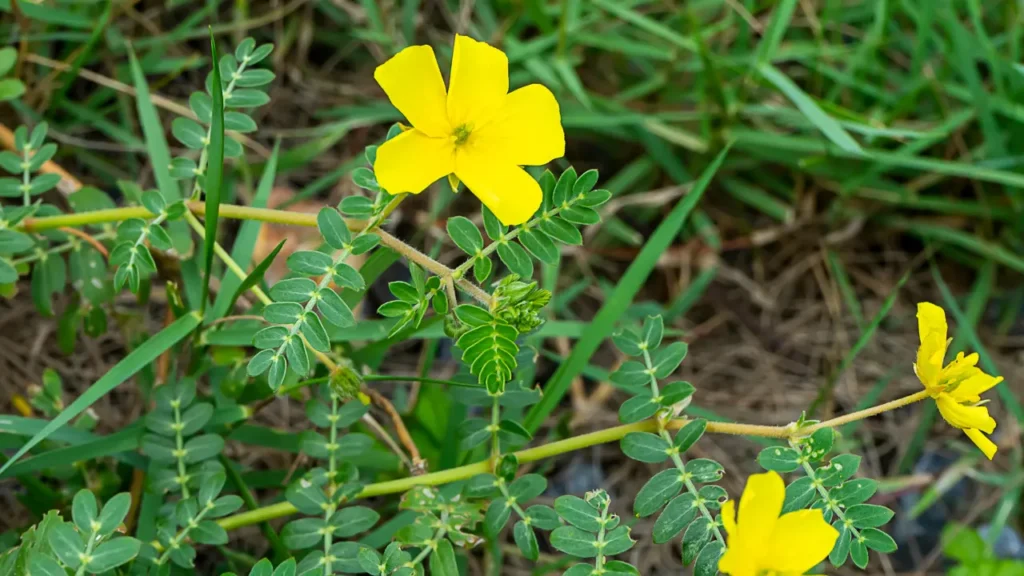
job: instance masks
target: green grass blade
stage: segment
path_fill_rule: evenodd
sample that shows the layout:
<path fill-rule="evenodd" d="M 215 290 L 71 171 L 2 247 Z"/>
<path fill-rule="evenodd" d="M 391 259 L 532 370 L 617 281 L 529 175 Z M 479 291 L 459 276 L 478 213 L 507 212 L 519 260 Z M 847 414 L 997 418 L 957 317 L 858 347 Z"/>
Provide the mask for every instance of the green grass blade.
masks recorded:
<path fill-rule="evenodd" d="M 284 245 L 287 240 L 281 240 L 271 253 L 258 264 L 241 282 L 231 298 L 226 308 L 226 313 L 228 313 L 233 309 L 236 302 L 245 292 L 261 283 L 265 274 Z"/>
<path fill-rule="evenodd" d="M 232 248 L 231 257 L 243 269 L 247 269 L 252 259 L 253 251 L 263 223 L 255 220 L 246 220 L 241 225 Z M 212 313 L 212 320 L 220 318 L 228 314 L 237 300 L 237 295 L 233 299 L 228 295 L 234 295 L 242 280 L 230 271 L 226 271 L 221 280 L 221 288 L 215 300 Z M 262 174 L 251 207 L 265 208 L 275 180 L 278 154 L 280 147 L 279 140 L 275 145 Z"/>
<path fill-rule="evenodd" d="M 714 280 L 718 272 L 718 265 L 712 265 L 700 273 L 672 303 L 664 314 L 664 323 L 669 324 L 676 319 L 685 315 L 700 299 Z"/>
<path fill-rule="evenodd" d="M 205 313 L 208 301 L 209 286 L 213 271 L 214 247 L 217 241 L 217 234 L 224 168 L 224 101 L 216 43 L 211 30 L 210 41 L 212 60 L 212 100 L 213 104 L 210 131 L 210 142 L 207 149 L 209 157 L 207 174 L 205 181 L 205 198 L 206 202 L 205 217 L 204 267 L 201 303 L 201 311 Z"/>
<path fill-rule="evenodd" d="M 36 445 L 47 438 L 54 431 L 65 425 L 101 398 L 152 362 L 161 354 L 175 345 L 200 324 L 202 318 L 197 314 L 191 313 L 177 320 L 146 341 L 120 361 L 109 371 L 86 390 L 82 394 L 20 448 L 14 456 L 0 468 L 0 477 L 16 461 Z"/>
<path fill-rule="evenodd" d="M 972 234 L 960 230 L 926 222 L 901 218 L 885 219 L 886 224 L 906 231 L 912 234 L 931 241 L 945 243 L 959 247 L 999 263 L 1020 273 L 1024 273 L 1024 257 L 1000 245 L 982 239 Z"/>
<path fill-rule="evenodd" d="M 854 317 L 858 328 L 864 329 L 864 319 L 862 309 L 846 270 L 839 255 L 834 250 L 827 250 L 826 256 L 829 267 L 842 295 L 850 314 Z"/>
<path fill-rule="evenodd" d="M 71 28 L 82 29 L 89 29 L 95 26 L 96 22 L 84 15 L 51 5 L 39 5 L 31 2 L 17 1 L 17 9 L 28 19 Z M 0 0 L 0 12 L 13 13 L 12 5 L 14 0 Z"/>
<path fill-rule="evenodd" d="M 768 63 L 758 65 L 758 70 L 763 78 L 772 84 L 788 98 L 805 116 L 812 123 L 831 141 L 845 151 L 852 154 L 861 155 L 863 151 L 860 146 L 840 125 L 837 121 L 823 111 L 814 100 L 785 75 Z"/>
<path fill-rule="evenodd" d="M 64 466 L 70 463 L 87 461 L 94 459 L 119 455 L 123 453 L 133 453 L 138 447 L 143 430 L 142 426 L 134 426 L 111 435 L 99 437 L 89 442 L 54 449 L 20 461 L 10 466 L 0 477 L 8 477 L 37 472 L 51 468 Z M 138 457 L 133 460 L 134 464 L 145 466 L 146 462 L 143 458 Z"/>
<path fill-rule="evenodd" d="M 833 389 L 841 376 L 850 366 L 859 354 L 875 335 L 875 333 L 894 305 L 901 289 L 910 277 L 909 269 L 900 279 L 886 298 L 881 307 L 850 350 L 844 356 L 839 366 L 830 377 L 825 386 L 820 389 L 818 394 L 808 410 L 808 414 L 813 414 L 823 401 L 832 394 Z"/>
<path fill-rule="evenodd" d="M 782 0 L 775 8 L 768 26 L 762 35 L 762 39 L 757 47 L 755 65 L 771 62 L 788 28 L 797 4 L 797 0 Z"/>
<path fill-rule="evenodd" d="M 573 378 L 586 366 L 588 360 L 597 350 L 603 340 L 610 335 L 616 323 L 632 302 L 637 293 L 653 270 L 659 257 L 671 245 L 718 170 L 728 153 L 729 148 L 725 148 L 706 168 L 689 193 L 681 199 L 659 225 L 608 298 L 581 339 L 577 342 L 568 358 L 545 385 L 541 402 L 533 406 L 527 415 L 524 424 L 528 430 L 535 431 L 560 402 Z"/>
<path fill-rule="evenodd" d="M 155 107 L 152 103 L 148 85 L 141 67 L 133 50 L 129 47 L 128 53 L 133 81 L 136 92 L 136 107 L 154 177 L 158 188 L 167 203 L 172 203 L 183 198 L 177 182 L 171 177 L 169 169 L 171 158 L 164 131 Z M 175 250 L 182 256 L 191 255 L 193 247 L 191 235 L 185 222 L 178 220 L 168 224 Z"/>

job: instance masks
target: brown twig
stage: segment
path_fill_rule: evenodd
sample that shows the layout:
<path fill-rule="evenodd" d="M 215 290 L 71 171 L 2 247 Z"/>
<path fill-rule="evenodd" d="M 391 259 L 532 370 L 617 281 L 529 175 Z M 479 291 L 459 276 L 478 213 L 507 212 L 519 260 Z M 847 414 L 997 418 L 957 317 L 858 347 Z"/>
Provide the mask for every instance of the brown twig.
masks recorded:
<path fill-rule="evenodd" d="M 364 386 L 362 391 L 370 397 L 376 405 L 383 409 L 388 415 L 394 425 L 397 436 L 410 455 L 413 465 L 412 474 L 415 475 L 423 474 L 426 470 L 426 464 L 421 456 L 417 447 L 411 437 L 400 415 L 391 402 L 385 397 L 377 391 L 369 387 Z"/>
<path fill-rule="evenodd" d="M 129 85 L 96 73 L 82 67 L 77 73 L 80 77 L 99 85 L 127 94 L 133 97 L 138 97 L 135 88 Z M 154 105 L 184 117 L 197 120 L 196 116 L 189 108 L 170 99 L 151 92 L 150 99 Z M 26 61 L 62 71 L 70 70 L 71 66 L 63 62 L 35 54 L 28 53 L 23 56 Z M 269 157 L 271 151 L 261 144 L 242 134 L 231 131 L 227 132 L 249 148 L 265 158 Z"/>
<path fill-rule="evenodd" d="M 83 230 L 67 227 L 62 227 L 58 230 L 73 235 L 89 243 L 94 248 L 102 254 L 105 258 L 109 258 L 109 253 L 104 245 L 98 240 Z"/>

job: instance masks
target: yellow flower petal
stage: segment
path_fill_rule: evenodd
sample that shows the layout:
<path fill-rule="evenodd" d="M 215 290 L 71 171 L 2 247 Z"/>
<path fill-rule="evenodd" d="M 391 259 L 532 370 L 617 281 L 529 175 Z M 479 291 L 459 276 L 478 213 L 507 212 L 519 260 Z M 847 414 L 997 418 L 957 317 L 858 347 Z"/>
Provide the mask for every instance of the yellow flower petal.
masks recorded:
<path fill-rule="evenodd" d="M 998 448 L 996 444 L 994 443 L 979 430 L 971 428 L 963 430 L 965 433 L 984 454 L 989 460 L 992 460 Z"/>
<path fill-rule="evenodd" d="M 740 551 L 731 547 L 719 558 L 718 568 L 720 572 L 733 576 L 759 576 L 758 567 L 754 559 Z"/>
<path fill-rule="evenodd" d="M 549 89 L 539 84 L 532 84 L 509 93 L 505 105 L 485 127 L 477 129 L 471 137 L 473 145 L 481 148 L 514 164 L 535 166 L 545 164 L 565 154 L 565 140 L 558 103 Z"/>
<path fill-rule="evenodd" d="M 927 302 L 923 302 L 918 304 L 917 316 L 919 324 L 919 336 L 922 343 L 925 339 L 926 335 L 934 331 L 939 331 L 942 335 L 942 340 L 946 340 L 947 326 L 944 310 L 936 305 Z"/>
<path fill-rule="evenodd" d="M 770 553 L 760 565 L 760 569 L 772 569 L 782 573 L 803 574 L 826 558 L 832 549 L 838 537 L 838 531 L 825 522 L 821 510 L 801 510 L 783 515 L 777 522 L 768 544 Z"/>
<path fill-rule="evenodd" d="M 374 77 L 385 92 L 391 102 L 409 121 L 415 128 L 430 136 L 439 137 L 449 137 L 452 130 L 447 118 L 445 86 L 432 48 L 428 46 L 412 46 L 404 49 L 375 70 Z"/>
<path fill-rule="evenodd" d="M 722 506 L 720 516 L 722 520 L 725 531 L 730 536 L 736 533 L 736 521 L 735 500 L 727 500 Z"/>
<path fill-rule="evenodd" d="M 915 366 L 918 377 L 925 386 L 930 389 L 937 386 L 939 377 L 942 370 L 947 343 L 947 326 L 944 311 L 936 305 L 924 302 L 918 304 L 919 335 L 921 342 Z"/>
<path fill-rule="evenodd" d="M 521 224 L 527 221 L 539 208 L 542 200 L 542 193 L 538 183 L 520 167 L 504 160 L 485 154 L 469 145 L 464 145 L 457 151 L 455 173 L 471 192 L 506 226 Z"/>
<path fill-rule="evenodd" d="M 996 377 L 980 372 L 965 380 L 950 393 L 953 398 L 959 402 L 975 403 L 980 401 L 980 395 L 993 387 L 1003 381 L 1003 377 Z"/>
<path fill-rule="evenodd" d="M 465 125 L 471 130 L 480 129 L 504 106 L 509 85 L 507 56 L 501 51 L 487 44 L 462 35 L 456 35 L 447 102 L 447 116 L 453 129 Z"/>
<path fill-rule="evenodd" d="M 432 138 L 417 130 L 409 130 L 398 135 L 380 146 L 377 151 L 374 169 L 378 181 L 385 190 L 392 194 L 421 192 L 434 182 L 454 171 L 454 148 L 449 138 Z"/>
<path fill-rule="evenodd" d="M 987 407 L 983 406 L 966 406 L 959 403 L 949 394 L 943 393 L 936 396 L 936 403 L 943 418 L 952 426 L 962 429 L 975 428 L 991 434 L 996 426 L 996 422 L 989 414 Z"/>

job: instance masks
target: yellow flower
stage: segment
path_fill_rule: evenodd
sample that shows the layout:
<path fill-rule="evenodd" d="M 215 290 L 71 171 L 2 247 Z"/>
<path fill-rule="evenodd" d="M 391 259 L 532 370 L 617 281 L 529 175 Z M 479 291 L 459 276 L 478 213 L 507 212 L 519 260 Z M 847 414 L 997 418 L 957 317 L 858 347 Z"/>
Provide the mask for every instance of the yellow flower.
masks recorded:
<path fill-rule="evenodd" d="M 914 368 L 918 377 L 931 397 L 935 400 L 941 414 L 949 424 L 962 430 L 988 458 L 992 459 L 998 448 L 986 435 L 994 431 L 996 423 L 980 400 L 980 395 L 1002 381 L 1003 377 L 993 377 L 976 368 L 978 353 L 965 356 L 961 351 L 949 365 L 943 365 L 949 341 L 946 334 L 948 329 L 944 311 L 936 305 L 925 302 L 918 304 L 919 335 L 921 342 Z"/>
<path fill-rule="evenodd" d="M 728 501 L 723 506 L 721 515 L 728 538 L 728 548 L 719 561 L 719 570 L 732 576 L 800 576 L 821 562 L 831 551 L 838 537 L 838 531 L 825 522 L 821 510 L 802 510 L 780 515 L 785 497 L 785 487 L 782 479 L 775 471 L 750 476 L 740 502 L 738 519 L 734 501 Z"/>
<path fill-rule="evenodd" d="M 391 194 L 421 192 L 438 179 L 454 174 L 506 225 L 522 224 L 534 214 L 543 201 L 539 184 L 520 166 L 545 164 L 564 155 L 564 137 L 558 104 L 550 90 L 540 84 L 532 84 L 509 93 L 508 58 L 500 50 L 465 36 L 457 35 L 447 93 L 433 50 L 428 46 L 410 46 L 377 68 L 374 76 L 391 101 L 412 124 L 412 128 L 383 144 L 377 151 L 374 167 L 378 183 Z"/>

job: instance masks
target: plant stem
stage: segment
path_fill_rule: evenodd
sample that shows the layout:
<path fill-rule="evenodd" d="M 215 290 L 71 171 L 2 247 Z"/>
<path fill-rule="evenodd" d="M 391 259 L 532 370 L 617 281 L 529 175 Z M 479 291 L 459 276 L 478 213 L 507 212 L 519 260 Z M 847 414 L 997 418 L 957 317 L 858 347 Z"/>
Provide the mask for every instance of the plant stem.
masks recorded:
<path fill-rule="evenodd" d="M 76 571 L 74 576 L 84 576 L 86 572 L 87 566 L 90 561 L 93 550 L 97 540 L 97 534 L 95 530 L 88 536 L 88 540 L 84 554 L 85 557 Z"/>
<path fill-rule="evenodd" d="M 214 252 L 221 260 L 239 279 L 244 280 L 248 274 L 240 267 L 220 244 L 216 242 L 214 244 Z M 337 368 L 336 363 L 325 354 L 316 350 L 300 335 L 305 346 L 316 356 L 319 361 L 332 371 Z M 202 223 L 190 212 L 185 212 L 185 219 L 201 238 L 205 241 L 205 229 Z M 262 304 L 266 305 L 271 303 L 272 299 L 257 285 L 249 289 L 259 299 Z"/>
<path fill-rule="evenodd" d="M 834 428 L 849 423 L 865 419 L 869 417 L 899 408 L 925 399 L 929 397 L 928 391 L 923 390 L 917 393 L 882 404 L 846 415 L 815 424 L 801 429 L 800 436 L 807 436 L 818 430 L 825 428 Z"/>
<path fill-rule="evenodd" d="M 519 451 L 513 453 L 520 463 L 536 461 L 593 446 L 621 440 L 626 434 L 633 432 L 659 432 L 659 423 L 655 419 L 641 422 L 613 427 Z M 404 492 L 414 487 L 440 485 L 462 480 L 491 471 L 491 461 L 485 460 L 480 462 L 433 473 L 371 484 L 365 487 L 358 497 L 363 498 Z M 733 435 L 741 435 L 783 439 L 805 437 L 809 428 L 798 430 L 791 426 L 769 426 L 716 422 L 708 422 L 706 432 Z M 267 520 L 295 514 L 296 510 L 288 501 L 220 519 L 218 523 L 228 531 Z M 815 425 L 815 429 L 831 428 L 907 405 L 925 398 L 927 394 L 917 393 L 903 398 Z M 674 419 L 664 424 L 663 430 L 674 430 L 686 426 L 692 419 Z"/>
<path fill-rule="evenodd" d="M 609 506 L 607 504 L 601 511 L 600 527 L 597 536 L 597 541 L 598 545 L 597 550 L 597 554 L 595 560 L 595 567 L 600 575 L 603 571 L 605 562 L 604 549 L 606 529 L 606 525 L 608 521 Z"/>
<path fill-rule="evenodd" d="M 838 505 L 833 505 L 833 500 L 831 500 L 829 491 L 819 482 L 816 476 L 814 468 L 801 456 L 801 465 L 807 476 L 812 479 L 812 483 L 816 488 L 821 498 L 837 517 L 841 521 L 845 524 L 850 532 L 853 539 L 856 539 L 860 537 L 859 531 L 851 524 L 847 524 L 845 515 Z M 800 447 L 795 440 L 790 439 L 789 443 L 792 448 L 800 452 Z"/>
<path fill-rule="evenodd" d="M 441 524 L 430 541 L 424 543 L 423 549 L 418 554 L 418 555 L 409 562 L 404 565 L 407 567 L 412 568 L 424 561 L 436 548 L 437 544 L 445 537 L 447 530 L 448 512 L 442 512 L 440 520 Z"/>
<path fill-rule="evenodd" d="M 187 525 L 182 527 L 180 531 L 170 540 L 166 549 L 155 563 L 162 566 L 167 560 L 172 552 L 177 549 L 187 536 L 190 530 L 202 520 L 209 510 L 213 509 L 213 502 L 211 501 L 202 508 L 191 522 Z"/>
<path fill-rule="evenodd" d="M 324 511 L 324 526 L 330 528 L 330 519 L 335 510 L 334 495 L 337 486 L 335 477 L 337 463 L 335 454 L 337 446 L 338 398 L 334 391 L 330 392 L 331 404 L 329 443 L 327 447 L 329 455 L 328 460 L 328 487 L 327 492 L 330 503 Z M 333 540 L 333 530 L 325 529 L 323 535 L 324 563 L 323 572 L 324 576 L 331 576 L 333 569 L 332 562 L 328 561 Z"/>
<path fill-rule="evenodd" d="M 30 184 L 31 180 L 30 163 L 30 153 L 31 149 L 29 144 L 25 143 L 23 150 L 23 161 L 22 165 L 23 171 L 23 181 L 22 186 L 24 206 L 29 206 L 31 203 Z"/>
<path fill-rule="evenodd" d="M 658 430 L 658 434 L 668 445 L 673 447 L 669 456 L 683 479 L 686 490 L 694 496 L 696 503 L 701 514 L 711 525 L 715 538 L 724 545 L 725 540 L 713 516 L 700 498 L 699 491 L 688 475 L 683 460 L 674 445 L 674 441 L 670 434 L 663 427 Z M 643 358 L 650 381 L 650 387 L 653 399 L 660 400 L 660 389 L 655 375 L 655 371 L 650 353 L 645 344 L 643 348 Z M 657 422 L 661 422 L 661 414 L 654 417 Z M 666 409 L 660 409 L 661 413 Z"/>
<path fill-rule="evenodd" d="M 500 443 L 498 434 L 500 427 L 500 396 L 496 395 L 492 397 L 491 423 L 489 427 L 491 432 L 491 460 L 493 466 L 497 467 L 500 454 Z"/>
<path fill-rule="evenodd" d="M 25 219 L 19 227 L 25 231 L 32 232 L 52 229 L 122 221 L 131 218 L 147 218 L 153 215 L 143 207 L 125 207 L 90 212 Z M 408 259 L 442 278 L 452 278 L 457 286 L 475 299 L 489 306 L 491 301 L 490 295 L 475 284 L 463 278 L 454 276 L 454 270 L 423 253 L 383 230 L 378 229 L 375 233 L 381 238 L 381 243 Z M 317 224 L 316 215 L 289 211 L 222 204 L 219 213 L 220 218 L 262 221 L 270 223 L 316 228 Z M 205 202 L 192 201 L 185 203 L 192 215 L 205 216 L 206 207 Z M 352 231 L 361 231 L 368 225 L 366 220 L 345 219 L 348 226 Z M 403 196 L 397 196 L 381 213 L 382 217 L 390 214 Z M 513 238 L 518 235 L 520 228 L 509 233 L 508 238 Z"/>
<path fill-rule="evenodd" d="M 173 412 L 176 448 L 175 455 L 177 460 L 178 478 L 178 483 L 181 488 L 182 498 L 186 499 L 190 497 L 190 493 L 187 484 L 187 480 L 185 460 L 184 441 L 182 434 L 183 424 L 181 420 L 180 402 L 176 399 L 171 402 Z"/>

